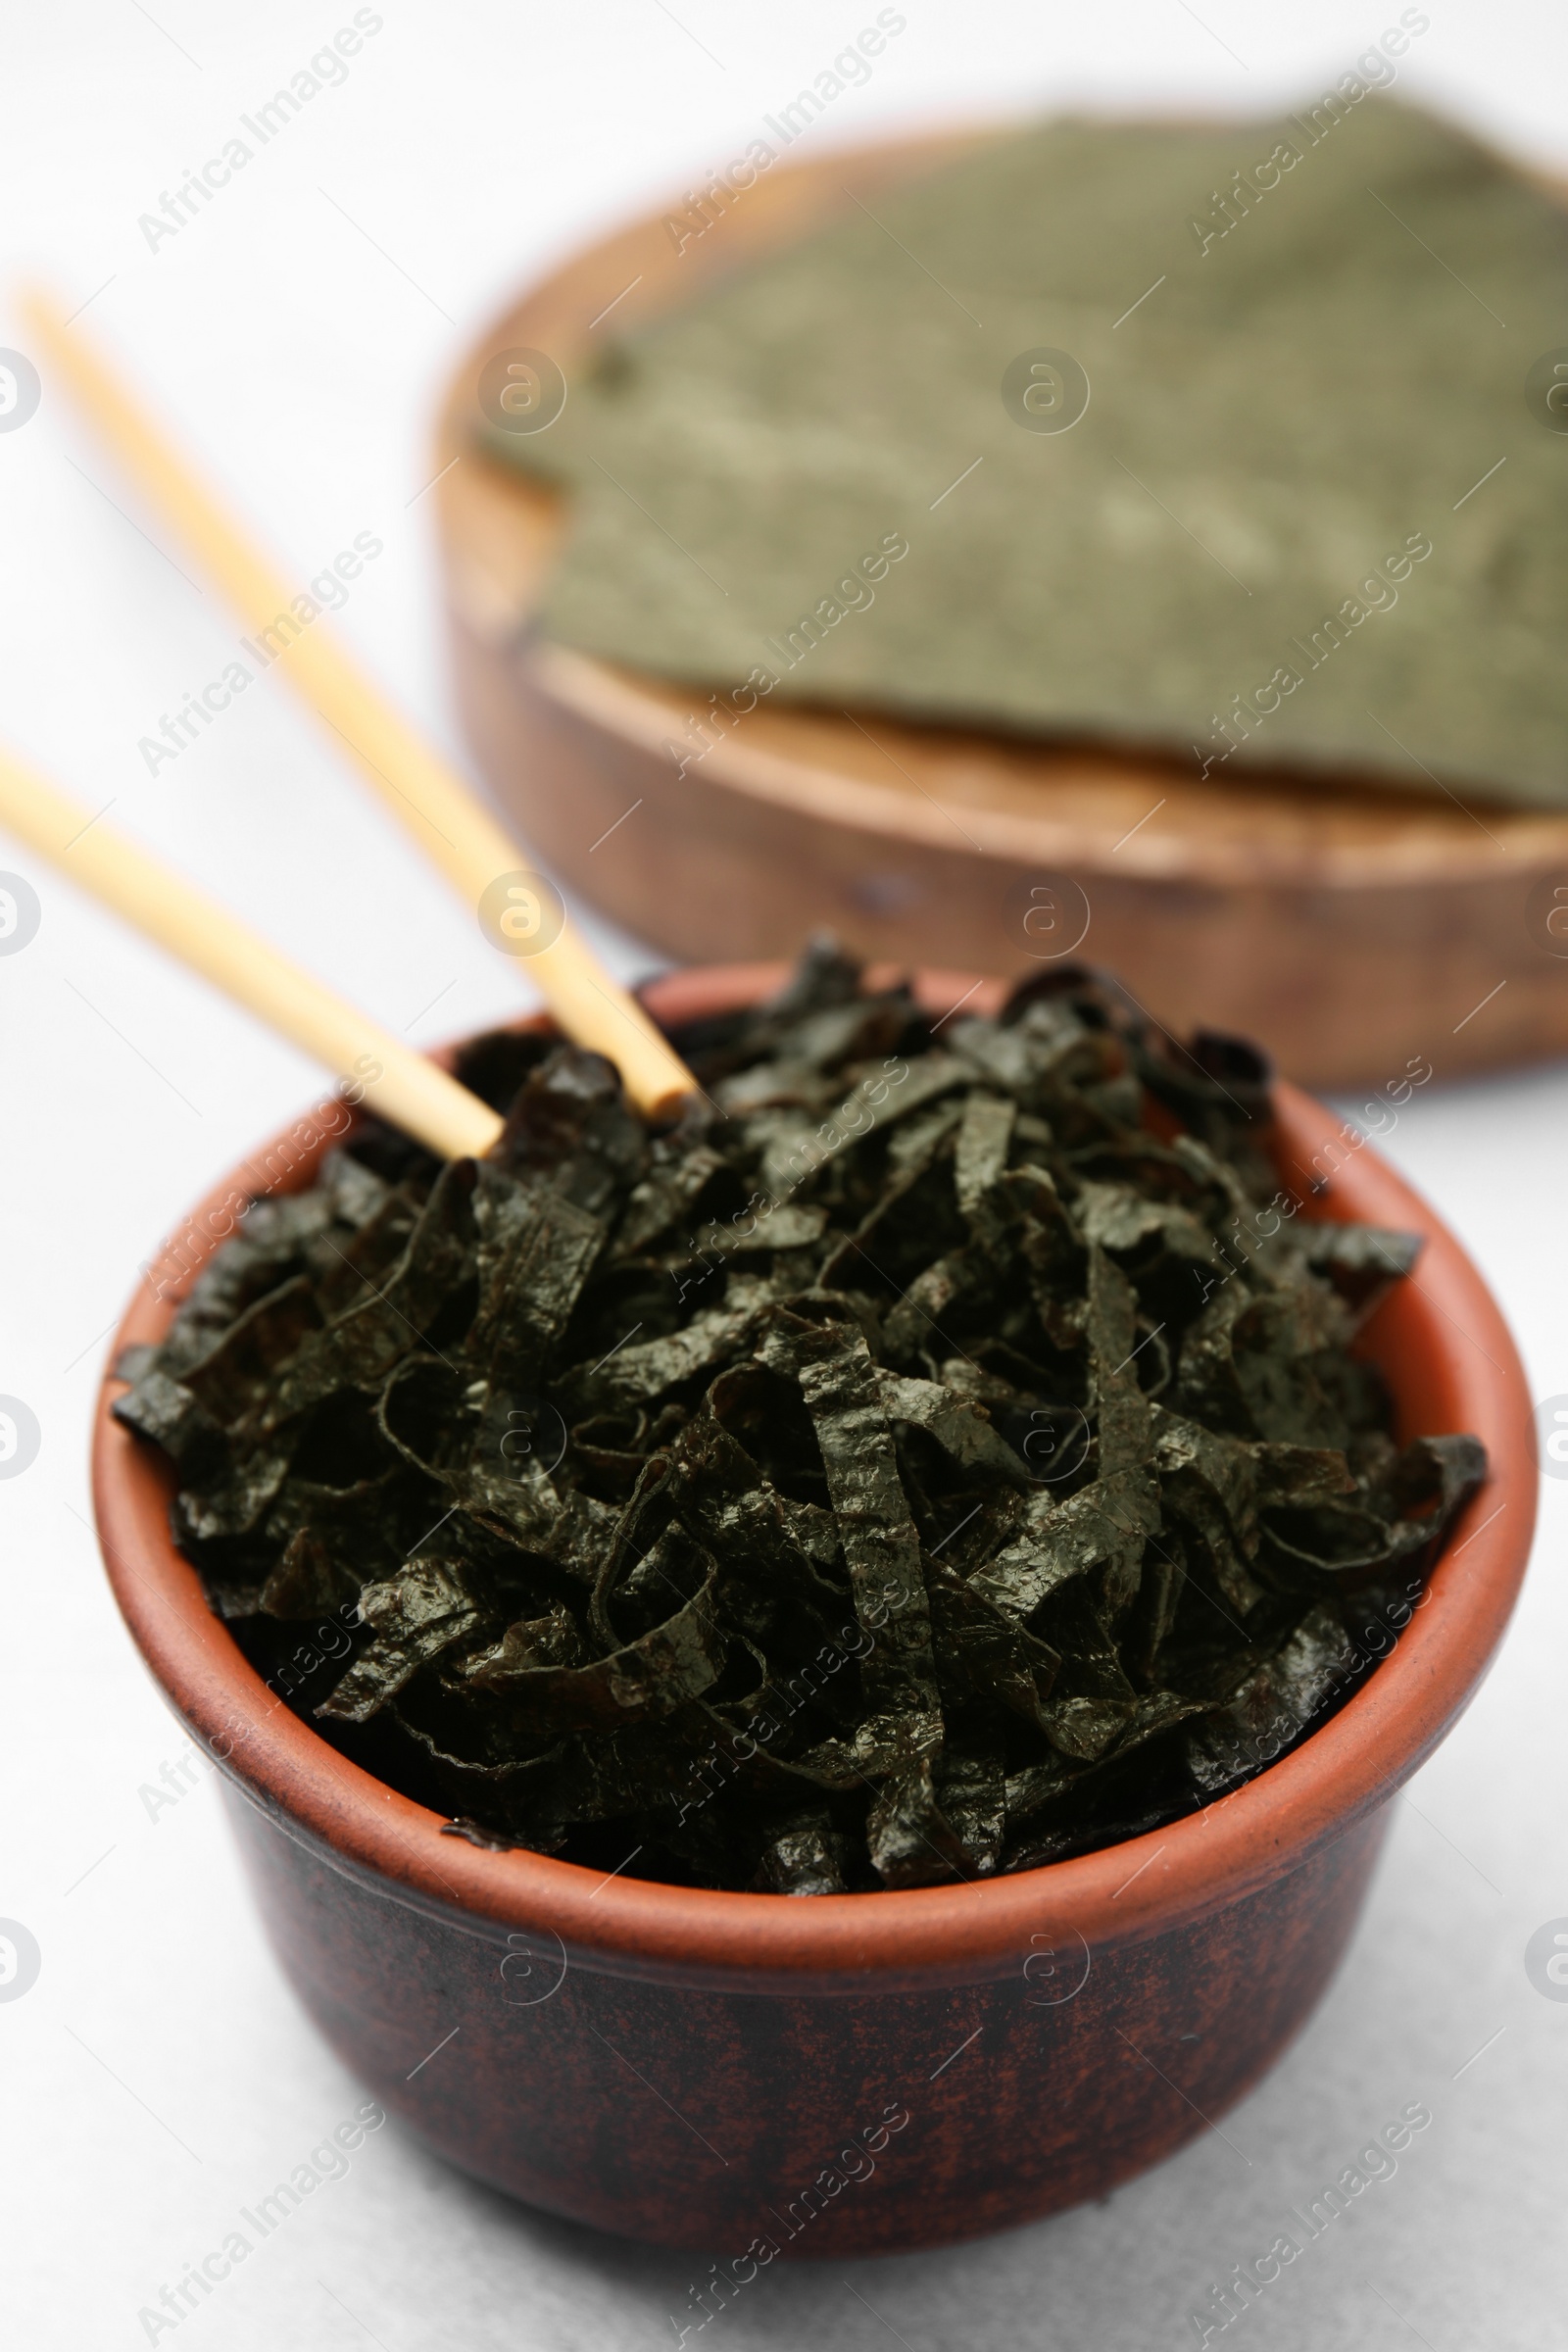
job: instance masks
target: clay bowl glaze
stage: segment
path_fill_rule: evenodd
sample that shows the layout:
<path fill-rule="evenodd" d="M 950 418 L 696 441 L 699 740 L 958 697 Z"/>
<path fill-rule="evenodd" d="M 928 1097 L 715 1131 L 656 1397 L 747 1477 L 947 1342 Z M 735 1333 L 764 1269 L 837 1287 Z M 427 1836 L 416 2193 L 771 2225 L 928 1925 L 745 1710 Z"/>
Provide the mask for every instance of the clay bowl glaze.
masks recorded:
<path fill-rule="evenodd" d="M 285 1972 L 323 2034 L 385 2105 L 455 2164 L 531 2204 L 623 2234 L 718 2255 L 732 2293 L 777 2254 L 817 2257 L 938 2245 L 1028 2221 L 1105 2191 L 1203 2131 L 1259 2079 L 1310 2013 L 1347 1947 L 1398 1788 L 1442 1740 L 1478 1687 L 1502 1634 L 1527 1561 L 1536 1502 L 1528 1391 L 1508 1333 L 1478 1273 L 1422 1200 L 1317 1102 L 1279 1087 L 1280 1171 L 1311 1214 L 1415 1230 L 1427 1237 L 1417 1275 L 1377 1309 L 1363 1343 L 1393 1384 L 1402 1437 L 1473 1430 L 1487 1444 L 1493 1475 L 1459 1520 L 1421 1603 L 1365 1685 L 1298 1748 L 1216 1806 L 1117 1846 L 988 1883 L 800 1900 L 674 1887 L 441 1836 L 441 1820 L 343 1758 L 269 1690 L 209 1606 L 168 1533 L 169 1469 L 108 1416 L 121 1384 L 105 1378 L 94 1446 L 98 1521 L 110 1581 L 139 1647 L 179 1720 L 214 1754 L 265 1920 Z M 782 969 L 756 965 L 680 972 L 644 992 L 670 1026 L 766 995 Z M 172 1308 L 142 1287 L 112 1350 L 162 1336 Z M 951 1008 L 969 982 L 933 972 L 919 986 L 933 1010 Z M 298 1156 L 289 1189 L 309 1182 L 318 1149 Z M 241 1171 L 212 1201 L 255 1189 Z"/>

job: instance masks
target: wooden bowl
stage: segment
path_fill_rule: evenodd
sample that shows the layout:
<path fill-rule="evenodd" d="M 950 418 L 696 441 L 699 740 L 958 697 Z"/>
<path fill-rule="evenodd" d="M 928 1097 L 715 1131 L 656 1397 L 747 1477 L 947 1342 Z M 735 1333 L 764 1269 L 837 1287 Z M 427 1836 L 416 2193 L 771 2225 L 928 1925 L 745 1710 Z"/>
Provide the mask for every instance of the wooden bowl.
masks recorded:
<path fill-rule="evenodd" d="M 886 184 L 962 152 L 973 132 L 776 166 L 683 252 L 654 216 L 588 249 L 525 294 L 465 359 L 450 383 L 435 454 L 452 662 L 462 718 L 490 791 L 563 884 L 681 961 L 789 955 L 824 925 L 867 956 L 1012 974 L 1032 967 L 1015 909 L 1042 877 L 1077 883 L 1092 912 L 1083 954 L 1114 970 L 1183 1035 L 1201 1025 L 1254 1037 L 1301 1083 L 1326 1088 L 1389 1080 L 1419 1054 L 1444 1077 L 1568 1050 L 1568 973 L 1528 920 L 1532 890 L 1568 877 L 1568 816 L 1483 808 L 1484 826 L 1443 796 L 1282 774 L 1199 782 L 1190 763 L 1130 751 L 1062 747 L 861 713 L 873 741 L 839 710 L 761 707 L 680 777 L 665 748 L 703 695 L 542 641 L 533 619 L 564 534 L 562 502 L 476 451 L 479 374 L 494 354 L 520 346 L 548 352 L 569 378 L 594 354 L 595 323 L 612 304 L 615 327 L 646 322 Z"/>
<path fill-rule="evenodd" d="M 381 2102 L 452 2161 L 532 2204 L 634 2237 L 701 2250 L 693 2270 L 711 2301 L 745 2290 L 777 2254 L 823 2256 L 933 2246 L 1037 2218 L 1110 2188 L 1211 2126 L 1275 2060 L 1321 1995 L 1353 1928 L 1395 1793 L 1444 1736 L 1479 1685 L 1503 1631 L 1529 1553 L 1536 1491 L 1528 1388 L 1500 1314 L 1453 1238 L 1368 1147 L 1346 1155 L 1340 1123 L 1301 1093 L 1279 1089 L 1279 1168 L 1307 1212 L 1414 1229 L 1428 1237 L 1419 1276 L 1379 1307 L 1366 1343 L 1394 1385 L 1403 1434 L 1474 1431 L 1493 1466 L 1388 1655 L 1343 1708 L 1295 1751 L 1215 1806 L 1126 1843 L 989 1883 L 800 1900 L 674 1887 L 441 1837 L 441 1820 L 346 1760 L 269 1690 L 219 1619 L 169 1535 L 170 1466 L 109 1416 L 121 1383 L 105 1378 L 95 1438 L 95 1495 L 107 1572 L 137 1643 L 182 1725 L 216 1756 L 269 1932 L 306 2009 Z M 674 975 L 646 992 L 659 1018 L 674 1023 L 763 996 L 781 975 L 760 967 Z M 110 1353 L 165 1333 L 179 1286 L 159 1300 L 144 1282 Z M 254 1180 L 241 1170 L 197 1212 L 197 1230 L 225 1232 Z M 319 1153 L 295 1140 L 259 1157 L 304 1186 Z M 924 1001 L 947 1010 L 969 984 L 930 975 Z M 1313 1156 L 1340 1167 L 1316 1201 L 1306 1192 Z"/>

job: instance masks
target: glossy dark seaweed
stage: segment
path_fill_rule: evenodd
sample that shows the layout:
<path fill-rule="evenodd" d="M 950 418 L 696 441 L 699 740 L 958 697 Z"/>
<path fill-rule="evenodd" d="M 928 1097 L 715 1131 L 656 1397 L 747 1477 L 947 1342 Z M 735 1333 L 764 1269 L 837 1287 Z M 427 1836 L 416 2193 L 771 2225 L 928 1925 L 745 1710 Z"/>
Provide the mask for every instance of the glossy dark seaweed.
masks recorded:
<path fill-rule="evenodd" d="M 677 1882 L 799 1894 L 901 1886 L 1031 1867 L 1138 1834 L 1237 1787 L 1326 1718 L 1398 1633 L 1455 1509 L 1486 1474 L 1478 1442 L 1448 1435 L 1396 1448 L 1382 1379 L 1351 1351 L 1359 1321 L 1415 1260 L 1410 1237 L 1313 1221 L 1268 1158 L 1268 1072 L 1247 1047 L 1207 1037 L 1177 1048 L 1106 981 L 1074 966 L 1017 990 L 1000 1017 L 929 1020 L 905 987 L 866 993 L 858 967 L 819 945 L 774 1002 L 681 1033 L 705 1100 L 677 1130 L 651 1136 L 629 1112 L 610 1065 L 564 1044 L 501 1033 L 467 1049 L 460 1074 L 508 1115 L 494 1157 L 443 1166 L 372 1122 L 304 1194 L 259 1200 L 194 1286 L 161 1348 L 133 1351 L 118 1415 L 177 1465 L 173 1532 L 237 1639 L 282 1697 L 348 1753 L 474 1838 Z"/>

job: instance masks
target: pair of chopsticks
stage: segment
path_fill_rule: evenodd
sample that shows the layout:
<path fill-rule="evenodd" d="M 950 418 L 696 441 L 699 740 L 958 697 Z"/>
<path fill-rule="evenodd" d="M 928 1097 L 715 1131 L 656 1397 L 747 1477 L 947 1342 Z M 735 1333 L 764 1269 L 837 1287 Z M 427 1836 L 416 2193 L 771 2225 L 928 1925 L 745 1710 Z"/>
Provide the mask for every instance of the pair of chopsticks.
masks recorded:
<path fill-rule="evenodd" d="M 500 1116 L 427 1059 L 374 1024 L 172 871 L 104 825 L 23 763 L 0 750 L 0 822 L 79 885 L 344 1079 L 351 1074 L 374 1110 L 447 1158 L 483 1154 L 502 1132 Z M 476 912 L 486 890 L 525 869 L 520 849 L 409 722 L 386 701 L 319 621 L 291 642 L 275 666 L 352 752 L 367 778 Z M 292 591 L 279 571 L 256 549 L 109 369 L 44 296 L 33 292 L 23 305 L 40 345 L 132 479 L 224 591 L 250 631 L 266 628 L 290 608 Z M 649 1118 L 666 1117 L 696 1091 L 696 1082 L 643 1008 L 601 965 L 567 918 L 556 938 L 528 956 L 529 969 L 564 1034 L 617 1065 L 628 1099 Z"/>

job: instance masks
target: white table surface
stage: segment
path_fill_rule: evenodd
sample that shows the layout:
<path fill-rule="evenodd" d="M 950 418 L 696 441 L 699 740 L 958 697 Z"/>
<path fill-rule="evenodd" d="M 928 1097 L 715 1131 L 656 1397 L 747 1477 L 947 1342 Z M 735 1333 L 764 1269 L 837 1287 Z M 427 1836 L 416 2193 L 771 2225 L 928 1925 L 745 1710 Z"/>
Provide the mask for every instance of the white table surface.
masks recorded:
<path fill-rule="evenodd" d="M 26 951 L 0 961 L 0 1387 L 37 1414 L 39 1456 L 0 1490 L 0 1910 L 38 1938 L 38 1982 L 0 2011 L 0 2314 L 28 2352 L 111 2352 L 149 2340 L 137 2314 L 363 2095 L 297 2008 L 262 1941 L 210 1778 L 152 1818 L 142 1794 L 180 1743 L 112 1607 L 85 1514 L 84 1442 L 99 1357 L 139 1261 L 193 1197 L 313 1093 L 315 1072 L 0 838 L 0 863 L 35 882 L 43 922 Z M 575 7 L 389 0 L 353 66 L 175 237 L 150 250 L 137 219 L 353 18 L 353 7 L 87 0 L 7 15 L 0 304 L 24 270 L 41 270 L 149 385 L 304 579 L 364 529 L 383 539 L 339 625 L 440 741 L 458 749 L 440 652 L 427 481 L 428 418 L 453 353 L 523 275 L 734 153 L 877 13 L 873 6 L 582 0 Z M 1188 2313 L 1407 2101 L 1427 2101 L 1433 2126 L 1232 2330 L 1264 2352 L 1329 2345 L 1530 2348 L 1563 2341 L 1568 2013 L 1526 1980 L 1526 1940 L 1568 1907 L 1568 1611 L 1558 1566 L 1568 1487 L 1547 1479 L 1535 1571 L 1502 1659 L 1460 1728 L 1411 1787 L 1348 1961 L 1305 2034 L 1225 2129 L 1102 2204 L 961 2251 L 772 2270 L 723 2323 L 736 2345 L 1139 2348 L 1197 2342 Z M 513 976 L 275 684 L 262 683 L 154 779 L 136 742 L 228 660 L 236 629 L 79 427 L 51 400 L 0 444 L 0 630 L 5 735 L 418 1043 L 513 1010 Z M 695 2264 L 553 2222 L 476 2188 L 390 2126 L 177 2331 L 215 2349 L 668 2345 Z M 813 138 L 1055 103 L 1242 112 L 1288 104 L 1341 73 L 1399 12 L 1392 3 L 1128 0 L 1106 11 L 906 0 L 906 27 Z M 1537 1399 L 1568 1391 L 1561 1169 L 1568 1151 L 1568 1070 L 1445 1088 L 1411 1103 L 1388 1148 L 1472 1249 L 1514 1323 Z M 1434 0 L 1402 84 L 1544 162 L 1568 170 L 1564 19 L 1525 0 Z M 628 974 L 654 959 L 613 935 L 605 944 Z M 0 343 L 27 349 L 20 321 L 0 309 Z"/>

